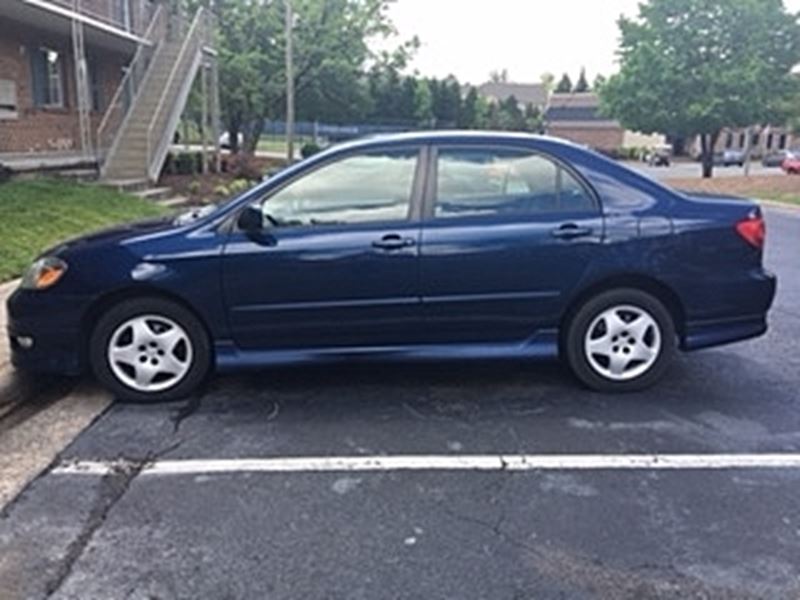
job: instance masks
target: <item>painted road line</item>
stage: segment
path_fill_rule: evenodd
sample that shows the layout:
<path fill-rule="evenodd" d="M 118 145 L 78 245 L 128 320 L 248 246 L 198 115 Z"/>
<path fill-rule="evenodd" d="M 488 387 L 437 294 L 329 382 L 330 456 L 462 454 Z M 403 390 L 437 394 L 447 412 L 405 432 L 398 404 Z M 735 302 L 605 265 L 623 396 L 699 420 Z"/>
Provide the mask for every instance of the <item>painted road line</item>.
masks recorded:
<path fill-rule="evenodd" d="M 625 470 L 698 470 L 763 469 L 800 469 L 800 453 L 778 453 L 774 454 L 678 454 L 598 455 L 423 455 L 352 457 L 295 457 L 252 459 L 216 459 L 159 460 L 147 464 L 140 472 L 140 476 L 168 476 L 255 473 L 315 473 L 338 472 L 413 471 L 527 471 L 550 470 L 604 471 Z M 72 461 L 61 464 L 52 470 L 55 475 L 80 475 L 103 476 L 126 469 L 130 464 L 123 461 Z"/>

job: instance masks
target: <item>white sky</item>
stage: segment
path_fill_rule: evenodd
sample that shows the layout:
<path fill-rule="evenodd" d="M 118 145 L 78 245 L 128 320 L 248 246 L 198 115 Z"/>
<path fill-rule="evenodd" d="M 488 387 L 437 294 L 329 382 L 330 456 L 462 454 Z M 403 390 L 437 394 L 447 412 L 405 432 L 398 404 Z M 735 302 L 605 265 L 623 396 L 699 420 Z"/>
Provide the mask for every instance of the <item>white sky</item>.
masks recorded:
<path fill-rule="evenodd" d="M 402 39 L 418 36 L 423 44 L 410 68 L 426 76 L 444 77 L 452 73 L 463 82 L 479 84 L 487 80 L 491 70 L 508 69 L 510 81 L 520 82 L 538 82 L 542 73 L 551 72 L 558 78 L 567 71 L 575 82 L 582 66 L 586 67 L 590 83 L 598 73 L 609 75 L 615 71 L 615 52 L 618 42 L 617 18 L 622 14 L 634 16 L 640 0 L 397 0 L 390 13 Z M 784 0 L 787 10 L 800 12 L 800 0 Z"/>

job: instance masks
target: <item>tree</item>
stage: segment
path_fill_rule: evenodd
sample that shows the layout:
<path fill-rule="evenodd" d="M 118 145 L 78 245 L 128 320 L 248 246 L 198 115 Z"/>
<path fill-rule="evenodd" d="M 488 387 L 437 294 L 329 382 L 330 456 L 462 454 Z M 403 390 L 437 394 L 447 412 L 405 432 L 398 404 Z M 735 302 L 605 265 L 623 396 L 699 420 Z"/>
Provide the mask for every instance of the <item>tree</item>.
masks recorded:
<path fill-rule="evenodd" d="M 571 79 L 568 74 L 565 73 L 562 77 L 555 89 L 555 93 L 568 93 L 572 91 L 573 87 Z"/>
<path fill-rule="evenodd" d="M 370 63 L 400 65 L 408 52 L 413 52 L 417 40 L 405 43 L 396 50 L 375 55 L 370 48 L 370 39 L 393 36 L 394 31 L 386 9 L 392 0 L 292 0 L 296 18 L 293 30 L 295 50 L 295 82 L 298 118 L 344 120 L 368 113 L 370 106 L 369 80 L 365 75 Z M 283 54 L 285 43 L 284 22 L 284 0 L 214 0 L 212 7 L 219 21 L 217 47 L 219 53 L 220 89 L 222 117 L 235 145 L 240 131 L 244 133 L 246 151 L 251 152 L 255 149 L 266 119 L 282 118 L 285 105 L 286 75 Z M 203 0 L 184 0 L 190 9 L 207 2 Z"/>
<path fill-rule="evenodd" d="M 554 90 L 555 84 L 555 76 L 549 72 L 544 72 L 540 77 L 540 81 L 543 86 L 548 94 Z"/>
<path fill-rule="evenodd" d="M 433 102 L 433 97 L 430 84 L 427 79 L 421 79 L 416 82 L 414 98 L 414 116 L 419 126 L 426 127 L 431 127 L 434 121 Z"/>
<path fill-rule="evenodd" d="M 573 91 L 577 93 L 583 93 L 591 91 L 587 78 L 585 68 L 582 68 L 580 72 L 579 78 L 574 87 Z"/>
<path fill-rule="evenodd" d="M 607 79 L 604 75 L 598 74 L 595 78 L 592 87 L 593 90 L 599 93 L 602 88 L 606 83 Z"/>
<path fill-rule="evenodd" d="M 508 69 L 503 69 L 501 70 L 494 70 L 490 72 L 490 81 L 493 83 L 507 83 L 509 79 Z"/>
<path fill-rule="evenodd" d="M 800 60 L 800 28 L 796 17 L 787 13 L 781 0 L 652 0 L 640 6 L 638 19 L 621 18 L 620 72 L 608 80 L 601 90 L 604 111 L 621 121 L 625 127 L 647 133 L 664 132 L 690 139 L 699 135 L 704 178 L 712 176 L 714 148 L 723 128 L 748 126 L 773 122 L 785 118 L 784 103 L 795 87 L 790 71 Z"/>

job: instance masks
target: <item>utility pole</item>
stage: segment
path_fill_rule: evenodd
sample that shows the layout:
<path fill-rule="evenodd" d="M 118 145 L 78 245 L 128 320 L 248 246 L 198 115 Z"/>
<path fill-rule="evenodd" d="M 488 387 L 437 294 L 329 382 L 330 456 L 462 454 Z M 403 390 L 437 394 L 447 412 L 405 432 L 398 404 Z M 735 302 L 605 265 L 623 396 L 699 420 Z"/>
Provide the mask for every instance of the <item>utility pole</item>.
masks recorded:
<path fill-rule="evenodd" d="M 294 140 L 295 118 L 295 90 L 293 56 L 293 26 L 294 18 L 291 0 L 285 0 L 285 34 L 286 40 L 285 57 L 286 63 L 285 67 L 287 84 L 286 91 L 286 127 L 287 159 L 290 165 L 294 160 Z"/>

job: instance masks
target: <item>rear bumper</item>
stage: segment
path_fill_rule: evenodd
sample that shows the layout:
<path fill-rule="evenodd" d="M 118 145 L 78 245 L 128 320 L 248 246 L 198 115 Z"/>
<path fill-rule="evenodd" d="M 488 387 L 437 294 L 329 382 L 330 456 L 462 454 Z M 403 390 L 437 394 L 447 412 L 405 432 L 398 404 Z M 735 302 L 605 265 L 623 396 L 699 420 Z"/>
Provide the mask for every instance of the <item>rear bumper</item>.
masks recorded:
<path fill-rule="evenodd" d="M 47 292 L 38 292 L 18 290 L 10 296 L 7 302 L 9 340 L 12 364 L 19 369 L 63 375 L 79 375 L 85 370 L 84 341 L 81 329 L 82 317 L 92 298 L 60 295 Z M 32 346 L 25 347 L 20 338 L 26 338 L 32 342 Z"/>
<path fill-rule="evenodd" d="M 721 318 L 696 320 L 687 322 L 681 341 L 682 349 L 690 351 L 746 340 L 764 335 L 768 331 L 767 314 L 774 300 L 777 287 L 777 281 L 774 275 L 765 271 L 760 271 L 757 276 L 737 285 L 733 296 L 735 303 L 747 308 L 743 315 L 727 315 Z"/>

